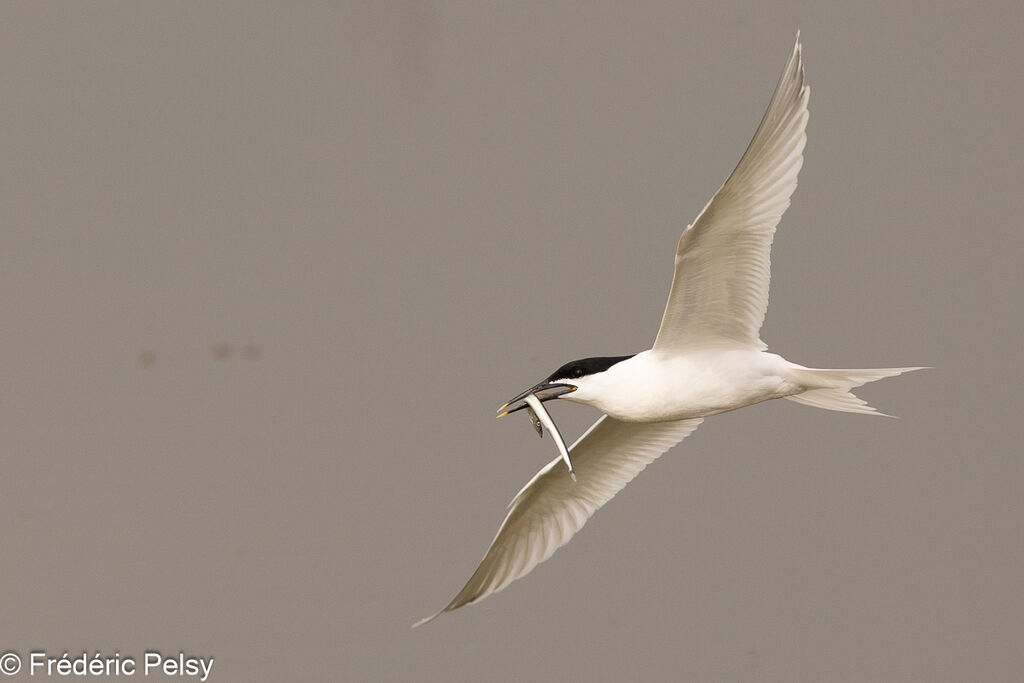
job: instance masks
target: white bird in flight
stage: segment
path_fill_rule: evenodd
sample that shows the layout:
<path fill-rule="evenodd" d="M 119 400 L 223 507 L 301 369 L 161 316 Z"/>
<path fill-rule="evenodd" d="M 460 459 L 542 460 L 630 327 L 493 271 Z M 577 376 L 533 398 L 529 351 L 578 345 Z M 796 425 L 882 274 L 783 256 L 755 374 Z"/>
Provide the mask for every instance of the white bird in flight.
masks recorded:
<path fill-rule="evenodd" d="M 654 347 L 631 356 L 588 358 L 569 362 L 501 407 L 502 415 L 526 408 L 541 414 L 535 425 L 542 423 L 561 441 L 540 402 L 560 398 L 599 408 L 604 414 L 561 456 L 542 468 L 514 497 L 505 518 L 479 566 L 462 589 L 440 612 L 415 624 L 426 623 L 442 613 L 480 601 L 530 572 L 576 534 L 591 516 L 649 464 L 696 430 L 704 418 L 779 397 L 828 410 L 881 415 L 852 393 L 851 389 L 876 380 L 923 368 L 821 369 L 804 367 L 767 351 L 759 336 L 768 303 L 771 246 L 775 229 L 796 187 L 806 139 L 809 88 L 805 85 L 799 36 L 756 133 L 732 174 L 682 235 L 676 251 L 674 277 Z M 559 465 L 563 462 L 576 474 L 574 479 Z"/>

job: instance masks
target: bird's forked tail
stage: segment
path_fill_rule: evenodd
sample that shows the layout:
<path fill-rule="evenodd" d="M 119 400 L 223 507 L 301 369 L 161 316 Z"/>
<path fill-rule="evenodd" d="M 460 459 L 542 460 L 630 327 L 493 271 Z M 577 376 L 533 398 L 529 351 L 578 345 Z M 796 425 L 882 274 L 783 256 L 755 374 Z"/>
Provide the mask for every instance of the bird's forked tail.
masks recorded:
<path fill-rule="evenodd" d="M 852 389 L 877 380 L 927 368 L 918 367 L 868 369 L 821 369 L 797 367 L 794 371 L 795 376 L 808 389 L 802 393 L 785 397 L 795 402 L 814 407 L 837 411 L 892 417 L 878 411 L 852 393 Z"/>

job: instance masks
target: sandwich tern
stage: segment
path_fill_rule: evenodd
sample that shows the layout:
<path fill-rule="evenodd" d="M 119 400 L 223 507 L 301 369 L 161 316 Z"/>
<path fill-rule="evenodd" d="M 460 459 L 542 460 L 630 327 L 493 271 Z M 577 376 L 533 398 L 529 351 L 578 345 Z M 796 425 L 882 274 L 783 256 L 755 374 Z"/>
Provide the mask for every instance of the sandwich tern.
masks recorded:
<path fill-rule="evenodd" d="M 566 364 L 498 409 L 501 415 L 527 408 L 535 427 L 542 422 L 559 445 L 561 439 L 541 402 L 562 398 L 598 408 L 604 414 L 567 450 L 560 444 L 560 456 L 544 467 L 513 498 L 506 516 L 480 564 L 465 586 L 440 612 L 415 624 L 426 623 L 440 614 L 482 600 L 530 572 L 578 533 L 589 517 L 653 461 L 697 429 L 704 418 L 779 397 L 828 410 L 881 415 L 850 391 L 862 384 L 924 368 L 818 369 L 798 365 L 768 351 L 759 335 L 769 299 L 770 251 L 775 229 L 793 194 L 803 159 L 809 88 L 805 83 L 799 34 L 758 129 L 731 175 L 680 238 L 675 255 L 674 276 L 659 331 L 651 349 L 630 356 L 585 358 Z M 558 466 L 565 464 L 573 478 Z"/>

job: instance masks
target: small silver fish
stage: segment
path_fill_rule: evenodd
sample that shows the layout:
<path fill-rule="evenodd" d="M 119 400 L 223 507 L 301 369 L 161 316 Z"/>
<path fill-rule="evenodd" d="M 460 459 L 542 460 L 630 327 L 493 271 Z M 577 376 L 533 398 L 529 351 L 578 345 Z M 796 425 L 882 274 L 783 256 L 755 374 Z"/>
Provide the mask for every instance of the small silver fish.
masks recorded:
<path fill-rule="evenodd" d="M 557 446 L 562 459 L 566 463 L 570 476 L 575 483 L 576 475 L 570 457 L 569 452 L 555 424 L 539 399 L 533 394 L 529 394 L 523 399 L 533 411 L 536 417 L 550 433 Z"/>
<path fill-rule="evenodd" d="M 538 434 L 539 437 L 543 438 L 543 429 L 542 424 L 539 418 L 536 413 L 531 406 L 527 406 L 526 410 L 529 417 L 531 423 Z"/>

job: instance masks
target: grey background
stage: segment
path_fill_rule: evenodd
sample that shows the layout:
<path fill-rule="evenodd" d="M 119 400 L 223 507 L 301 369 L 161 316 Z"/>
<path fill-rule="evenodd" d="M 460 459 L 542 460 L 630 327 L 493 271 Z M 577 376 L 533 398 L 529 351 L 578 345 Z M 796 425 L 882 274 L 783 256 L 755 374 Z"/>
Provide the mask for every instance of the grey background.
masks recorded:
<path fill-rule="evenodd" d="M 1024 667 L 1024 468 L 1020 452 L 1022 285 L 1021 9 L 1019 3 L 746 3 L 3 3 L 0 7 L 2 398 L 0 649 L 137 656 L 149 649 L 216 657 L 213 681 L 386 680 L 1013 681 Z M 516 490 L 555 452 L 519 418 L 494 421 L 493 408 L 569 359 L 647 349 L 658 327 L 678 235 L 731 170 L 758 122 L 799 27 L 812 91 L 809 142 L 799 188 L 775 240 L 772 301 L 763 335 L 772 349 L 801 364 L 831 367 L 934 365 L 937 369 L 879 383 L 861 394 L 900 421 L 826 412 L 779 401 L 716 417 L 636 480 L 548 563 L 497 596 L 411 632 L 409 624 L 441 607 L 471 574 Z M 557 405 L 552 413 L 570 439 L 597 415 L 581 406 Z"/>

